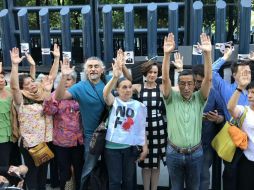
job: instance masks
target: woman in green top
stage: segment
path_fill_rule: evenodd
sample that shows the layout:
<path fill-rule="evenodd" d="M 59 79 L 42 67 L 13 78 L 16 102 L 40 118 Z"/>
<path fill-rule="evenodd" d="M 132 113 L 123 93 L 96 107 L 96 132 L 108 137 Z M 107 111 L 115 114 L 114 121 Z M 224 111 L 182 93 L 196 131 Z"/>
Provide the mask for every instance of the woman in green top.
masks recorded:
<path fill-rule="evenodd" d="M 6 86 L 6 82 L 4 72 L 2 68 L 2 62 L 0 62 L 0 151 L 0 166 L 9 166 L 9 161 L 11 148 L 12 146 L 11 138 L 12 134 L 11 129 L 11 107 L 12 97 L 11 93 L 10 88 Z"/>

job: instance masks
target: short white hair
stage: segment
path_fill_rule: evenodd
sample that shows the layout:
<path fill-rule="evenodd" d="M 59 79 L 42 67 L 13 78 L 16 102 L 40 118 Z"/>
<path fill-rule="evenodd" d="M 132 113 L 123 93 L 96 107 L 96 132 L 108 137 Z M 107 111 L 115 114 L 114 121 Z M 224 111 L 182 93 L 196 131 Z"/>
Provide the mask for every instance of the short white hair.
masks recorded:
<path fill-rule="evenodd" d="M 88 61 L 98 61 L 98 62 L 103 69 L 105 68 L 105 66 L 103 62 L 100 58 L 96 57 L 91 57 L 87 59 L 84 64 L 84 68 L 85 72 L 87 69 L 87 65 Z"/>
<path fill-rule="evenodd" d="M 56 89 L 60 82 L 62 75 L 62 73 L 58 73 L 55 80 L 54 81 L 54 89 Z M 77 75 L 76 71 L 73 71 L 70 75 L 75 82 L 77 79 Z"/>

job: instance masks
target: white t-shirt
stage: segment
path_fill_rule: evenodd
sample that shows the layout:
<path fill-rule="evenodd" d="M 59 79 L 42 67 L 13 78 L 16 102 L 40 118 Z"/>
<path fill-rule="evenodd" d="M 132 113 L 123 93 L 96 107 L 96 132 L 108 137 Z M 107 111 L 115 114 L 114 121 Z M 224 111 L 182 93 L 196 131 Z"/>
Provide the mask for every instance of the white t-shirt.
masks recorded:
<path fill-rule="evenodd" d="M 109 118 L 108 128 L 106 138 L 106 140 L 112 142 L 121 144 L 134 145 L 144 145 L 145 143 L 145 131 L 146 123 L 147 109 L 145 105 L 138 101 L 131 99 L 130 101 L 126 102 L 123 101 L 116 97 L 113 104 Z M 126 125 L 126 122 L 132 124 L 130 125 Z"/>
<path fill-rule="evenodd" d="M 248 139 L 248 145 L 247 149 L 243 151 L 247 159 L 251 161 L 254 161 L 254 111 L 249 108 L 251 107 L 247 106 L 246 106 L 248 110 L 246 114 L 246 117 L 243 123 L 242 130 L 247 133 Z M 238 105 L 237 106 L 241 111 L 240 115 L 239 116 L 243 114 L 244 110 L 244 106 Z"/>

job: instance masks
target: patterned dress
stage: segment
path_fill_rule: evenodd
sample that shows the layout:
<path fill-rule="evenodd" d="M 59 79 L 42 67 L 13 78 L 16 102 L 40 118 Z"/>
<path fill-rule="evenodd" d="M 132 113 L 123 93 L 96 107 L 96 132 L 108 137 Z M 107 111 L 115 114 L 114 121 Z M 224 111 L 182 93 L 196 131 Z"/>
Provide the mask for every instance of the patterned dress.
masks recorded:
<path fill-rule="evenodd" d="M 166 154 L 167 138 L 166 123 L 163 118 L 162 113 L 165 109 L 162 95 L 160 92 L 159 85 L 156 86 L 156 88 L 150 89 L 144 88 L 144 86 L 142 83 L 141 88 L 139 100 L 140 101 L 147 106 L 147 117 L 146 121 L 147 125 L 146 130 L 149 153 L 145 159 L 145 160 L 139 163 L 139 166 L 143 168 L 149 168 L 156 169 L 158 168 L 160 164 L 160 160 L 162 160 L 165 166 L 166 160 Z"/>

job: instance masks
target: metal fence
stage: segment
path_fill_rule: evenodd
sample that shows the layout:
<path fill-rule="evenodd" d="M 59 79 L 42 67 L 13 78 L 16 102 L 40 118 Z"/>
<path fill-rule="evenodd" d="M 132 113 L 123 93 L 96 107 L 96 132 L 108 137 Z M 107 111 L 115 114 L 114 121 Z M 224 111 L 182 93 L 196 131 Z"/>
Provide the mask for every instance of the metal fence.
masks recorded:
<path fill-rule="evenodd" d="M 184 34 L 183 45 L 191 45 L 196 44 L 199 40 L 199 36 L 203 28 L 203 12 L 204 6 L 201 1 L 197 1 L 185 0 L 185 2 L 179 3 L 172 2 L 168 3 L 153 3 L 131 4 L 121 4 L 103 5 L 99 4 L 99 0 L 91 0 L 89 5 L 67 6 L 26 7 L 19 7 L 15 6 L 14 0 L 8 0 L 6 3 L 6 8 L 0 12 L 0 35 L 2 43 L 3 58 L 5 65 L 11 66 L 9 51 L 12 47 L 19 46 L 19 43 L 31 43 L 31 38 L 36 37 L 40 38 L 40 46 L 36 49 L 45 48 L 52 48 L 52 38 L 57 37 L 61 39 L 61 43 L 62 51 L 70 51 L 74 52 L 72 45 L 72 36 L 78 36 L 82 39 L 81 54 L 78 60 L 83 60 L 91 56 L 95 56 L 102 57 L 108 69 L 114 55 L 114 51 L 119 44 L 115 44 L 114 36 L 119 35 L 123 36 L 121 47 L 128 51 L 135 51 L 136 46 L 135 42 L 136 40 L 135 36 L 140 35 L 146 38 L 147 57 L 151 57 L 155 56 L 160 48 L 162 41 L 161 36 L 165 35 L 169 32 L 173 32 L 177 40 L 180 32 Z M 251 10 L 251 0 L 241 0 L 239 7 L 239 54 L 249 53 Z M 226 42 L 226 9 L 233 4 L 226 4 L 225 1 L 218 0 L 215 5 L 216 30 L 214 42 Z M 141 9 L 147 12 L 147 17 L 142 19 L 147 19 L 147 28 L 134 28 L 134 10 Z M 124 27 L 121 29 L 116 29 L 112 27 L 112 14 L 114 10 L 123 10 L 124 18 Z M 71 29 L 70 24 L 70 15 L 71 11 L 79 11 L 82 16 L 82 29 Z M 34 12 L 39 13 L 39 20 L 40 30 L 29 30 L 28 12 Z M 158 10 L 161 8 L 167 9 L 168 15 L 168 26 L 164 28 L 158 28 Z M 59 12 L 61 25 L 61 29 L 57 30 L 51 29 L 49 16 L 51 12 Z M 179 28 L 179 8 L 184 9 L 184 27 Z M 51 55 L 41 55 L 42 65 L 51 65 Z M 192 55 L 192 64 L 201 63 L 202 56 Z M 215 58 L 220 57 L 220 53 L 217 49 L 215 52 Z M 28 64 L 24 61 L 23 65 Z M 99 24 L 102 23 L 102 28 Z M 73 57 L 74 61 L 77 58 Z"/>

